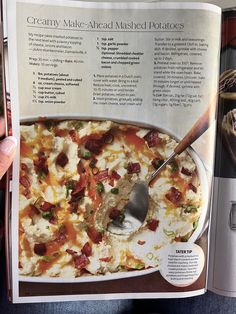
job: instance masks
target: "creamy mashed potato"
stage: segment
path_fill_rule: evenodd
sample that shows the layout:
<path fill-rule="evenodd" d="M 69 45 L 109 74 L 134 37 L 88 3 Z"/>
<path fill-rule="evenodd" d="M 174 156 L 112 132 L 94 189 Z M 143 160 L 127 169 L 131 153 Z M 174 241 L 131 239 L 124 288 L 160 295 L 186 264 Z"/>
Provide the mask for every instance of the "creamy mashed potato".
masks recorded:
<path fill-rule="evenodd" d="M 157 131 L 130 125 L 119 124 L 109 121 L 83 121 L 73 120 L 55 121 L 47 120 L 21 126 L 20 200 L 19 225 L 19 271 L 21 275 L 29 276 L 60 277 L 72 278 L 76 277 L 138 270 L 160 266 L 160 250 L 171 242 L 187 242 L 197 227 L 202 205 L 202 193 L 196 166 L 191 156 L 184 152 L 162 171 L 149 188 L 149 208 L 147 217 L 142 227 L 134 233 L 127 236 L 118 236 L 107 232 L 107 224 L 113 220 L 124 221 L 124 207 L 128 200 L 132 187 L 137 180 L 147 180 L 152 172 L 159 167 L 173 151 L 177 144 L 175 140 L 168 135 Z"/>

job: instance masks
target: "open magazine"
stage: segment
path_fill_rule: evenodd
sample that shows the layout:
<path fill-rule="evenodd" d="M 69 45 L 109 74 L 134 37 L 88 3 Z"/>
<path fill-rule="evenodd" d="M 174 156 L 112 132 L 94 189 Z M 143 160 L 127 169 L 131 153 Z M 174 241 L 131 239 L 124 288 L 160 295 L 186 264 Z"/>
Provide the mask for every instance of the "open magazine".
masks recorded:
<path fill-rule="evenodd" d="M 221 9 L 215 5 L 196 3 L 99 3 L 71 1 L 10 0 L 2 2 L 4 93 L 8 133 L 17 137 L 20 145 L 12 170 L 8 175 L 6 218 L 6 247 L 9 298 L 14 302 L 28 302 L 122 298 L 186 297 L 202 294 L 208 289 L 227 295 L 235 295 L 233 246 L 236 223 L 235 174 L 235 69 L 229 58 L 235 53 L 235 35 L 233 26 L 236 15 L 233 10 L 224 13 L 222 22 Z M 219 80 L 220 48 L 223 60 Z M 216 119 L 218 93 L 220 97 L 217 124 Z M 220 139 L 215 140 L 217 125 Z M 214 165 L 217 178 L 213 185 Z M 224 31 L 221 39 L 221 23 Z"/>

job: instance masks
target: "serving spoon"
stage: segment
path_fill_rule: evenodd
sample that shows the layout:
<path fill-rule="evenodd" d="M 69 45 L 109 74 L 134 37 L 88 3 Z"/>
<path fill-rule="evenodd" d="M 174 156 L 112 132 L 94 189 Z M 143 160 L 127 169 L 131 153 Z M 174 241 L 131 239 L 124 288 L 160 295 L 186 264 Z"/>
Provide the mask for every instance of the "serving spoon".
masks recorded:
<path fill-rule="evenodd" d="M 147 215 L 149 204 L 149 185 L 157 176 L 176 156 L 180 154 L 194 142 L 208 129 L 210 124 L 215 118 L 216 96 L 210 104 L 208 108 L 205 112 L 197 121 L 190 130 L 185 136 L 178 144 L 175 148 L 174 151 L 155 172 L 153 172 L 149 178 L 145 181 L 140 181 L 135 183 L 130 194 L 129 200 L 124 207 L 124 219 L 122 222 L 118 219 L 115 219 L 108 223 L 107 230 L 112 233 L 118 235 L 128 235 L 132 233 L 141 227 L 145 220 Z"/>

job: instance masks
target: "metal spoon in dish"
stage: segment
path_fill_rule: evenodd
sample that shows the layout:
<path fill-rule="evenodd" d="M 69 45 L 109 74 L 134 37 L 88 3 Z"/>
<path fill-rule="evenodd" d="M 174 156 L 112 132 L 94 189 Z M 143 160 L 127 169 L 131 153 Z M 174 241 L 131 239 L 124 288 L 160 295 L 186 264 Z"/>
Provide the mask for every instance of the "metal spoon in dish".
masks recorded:
<path fill-rule="evenodd" d="M 174 151 L 156 171 L 152 173 L 148 180 L 135 183 L 130 194 L 129 200 L 124 207 L 124 218 L 123 223 L 115 219 L 108 223 L 107 229 L 110 232 L 117 235 L 128 235 L 132 233 L 141 227 L 145 220 L 147 215 L 149 204 L 149 185 L 156 176 L 173 160 L 175 156 L 180 154 L 188 147 L 206 131 L 213 120 L 215 116 L 215 104 L 216 100 L 214 100 L 207 110 L 197 121 L 186 135 L 179 143 L 174 150 Z"/>

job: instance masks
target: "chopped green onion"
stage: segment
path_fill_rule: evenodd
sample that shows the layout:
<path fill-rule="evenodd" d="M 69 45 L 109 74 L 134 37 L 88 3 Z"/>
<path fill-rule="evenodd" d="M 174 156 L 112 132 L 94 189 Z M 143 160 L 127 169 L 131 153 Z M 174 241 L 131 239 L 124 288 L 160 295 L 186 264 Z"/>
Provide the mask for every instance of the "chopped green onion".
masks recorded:
<path fill-rule="evenodd" d="M 38 174 L 38 179 L 41 181 L 46 179 L 47 175 L 45 172 L 41 171 L 39 171 Z"/>
<path fill-rule="evenodd" d="M 164 229 L 163 228 L 164 233 L 168 236 L 175 236 L 175 232 Z"/>
<path fill-rule="evenodd" d="M 170 164 L 171 168 L 171 172 L 173 172 L 173 173 L 177 171 L 178 171 L 179 168 L 177 162 L 176 161 L 172 161 Z"/>
<path fill-rule="evenodd" d="M 92 157 L 92 153 L 89 151 L 84 151 L 83 153 L 83 157 L 86 159 L 88 159 Z"/>
<path fill-rule="evenodd" d="M 196 230 L 198 226 L 199 222 L 199 218 L 198 220 L 193 222 L 193 229 Z"/>
<path fill-rule="evenodd" d="M 82 126 L 83 128 L 83 123 L 80 121 L 72 121 L 71 124 L 76 130 L 79 130 Z"/>
<path fill-rule="evenodd" d="M 51 259 L 50 256 L 42 256 L 41 259 L 46 262 L 50 262 Z"/>
<path fill-rule="evenodd" d="M 45 123 L 44 124 L 48 131 L 52 131 L 53 128 L 55 124 L 55 122 L 51 120 L 47 120 L 43 122 Z"/>
<path fill-rule="evenodd" d="M 89 164 L 90 168 L 95 168 L 96 162 L 96 160 L 94 159 L 92 159 Z"/>
<path fill-rule="evenodd" d="M 149 260 L 152 260 L 154 256 L 153 253 L 150 252 L 146 255 Z"/>
<path fill-rule="evenodd" d="M 144 265 L 140 263 L 136 264 L 134 268 L 139 270 L 140 269 L 144 268 Z"/>
<path fill-rule="evenodd" d="M 191 235 L 192 234 L 188 233 L 186 235 L 181 237 L 181 242 L 187 242 Z"/>
<path fill-rule="evenodd" d="M 46 211 L 48 212 L 43 212 L 42 215 L 43 218 L 48 220 L 52 218 L 53 215 L 52 214 L 50 211 Z"/>
<path fill-rule="evenodd" d="M 101 194 L 103 191 L 104 193 L 104 186 L 102 182 L 100 181 L 98 182 L 97 183 L 97 187 L 96 188 L 98 193 Z"/>
<path fill-rule="evenodd" d="M 117 188 L 112 188 L 111 191 L 111 193 L 117 195 L 119 193 L 119 189 Z"/>
<path fill-rule="evenodd" d="M 196 213 L 197 211 L 197 207 L 193 205 L 186 205 L 188 206 L 183 206 L 184 210 L 184 213 Z"/>
<path fill-rule="evenodd" d="M 154 159 L 155 168 L 158 169 L 164 162 L 164 160 L 156 159 L 155 161 Z"/>
<path fill-rule="evenodd" d="M 65 185 L 66 187 L 66 197 L 70 196 L 69 195 L 69 190 L 73 190 L 75 188 L 76 182 L 75 180 L 71 180 L 67 181 Z"/>
<path fill-rule="evenodd" d="M 120 213 L 116 220 L 121 224 L 123 223 L 125 218 L 125 214 L 124 213 Z"/>

